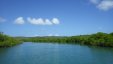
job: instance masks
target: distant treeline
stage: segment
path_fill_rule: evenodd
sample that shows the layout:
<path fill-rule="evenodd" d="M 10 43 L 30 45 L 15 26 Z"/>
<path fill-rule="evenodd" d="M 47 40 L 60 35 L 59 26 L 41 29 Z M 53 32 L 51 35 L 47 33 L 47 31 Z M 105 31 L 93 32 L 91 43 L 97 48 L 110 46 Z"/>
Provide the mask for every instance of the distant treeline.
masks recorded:
<path fill-rule="evenodd" d="M 2 33 L 4 32 L 0 32 L 0 47 L 9 47 L 22 43 L 21 40 L 19 40 L 17 39 L 4 34 Z"/>
<path fill-rule="evenodd" d="M 7 47 L 16 45 L 21 43 L 22 42 L 37 42 L 37 43 L 41 42 L 39 43 L 43 42 L 47 43 L 45 42 L 58 43 L 63 43 L 74 44 L 89 45 L 95 46 L 108 47 L 113 47 L 113 32 L 108 34 L 107 33 L 99 32 L 95 34 L 88 35 L 84 35 L 72 36 L 68 37 L 64 36 L 66 37 L 60 36 L 52 36 L 38 37 L 11 37 L 2 33 L 1 31 L 0 34 L 0 47 Z"/>
<path fill-rule="evenodd" d="M 49 42 L 53 43 L 57 42 L 58 43 L 67 43 L 76 44 L 89 45 L 95 46 L 108 47 L 113 47 L 113 32 L 108 34 L 107 33 L 99 32 L 98 33 L 89 35 L 81 35 L 68 37 L 64 37 L 58 36 L 60 37 L 56 36 L 50 36 L 46 37 L 48 36 L 44 37 L 19 37 L 21 38 L 17 37 L 20 39 L 25 42 Z"/>

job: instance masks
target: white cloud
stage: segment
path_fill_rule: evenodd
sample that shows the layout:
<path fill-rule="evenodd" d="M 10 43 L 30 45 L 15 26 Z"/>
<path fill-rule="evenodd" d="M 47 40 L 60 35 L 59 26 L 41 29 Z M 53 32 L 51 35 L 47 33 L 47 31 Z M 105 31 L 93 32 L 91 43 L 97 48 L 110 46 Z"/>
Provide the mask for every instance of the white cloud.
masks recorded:
<path fill-rule="evenodd" d="M 46 35 L 49 36 L 61 36 L 58 34 L 48 34 L 50 35 Z"/>
<path fill-rule="evenodd" d="M 52 25 L 52 22 L 48 19 L 46 19 L 45 22 L 46 25 Z"/>
<path fill-rule="evenodd" d="M 102 1 L 97 7 L 102 10 L 106 11 L 113 8 L 113 0 L 112 1 L 110 0 L 104 0 L 106 1 Z"/>
<path fill-rule="evenodd" d="M 29 18 L 31 17 L 27 18 L 28 22 L 30 22 L 32 24 L 41 25 L 45 25 L 44 20 L 41 18 L 35 19 L 37 18 Z"/>
<path fill-rule="evenodd" d="M 54 36 L 61 36 L 59 34 L 55 34 Z"/>
<path fill-rule="evenodd" d="M 3 22 L 4 22 L 6 21 L 7 20 L 2 17 L 0 17 L 0 23 Z"/>
<path fill-rule="evenodd" d="M 41 36 L 36 34 L 32 37 L 34 37 Z"/>
<path fill-rule="evenodd" d="M 94 4 L 98 4 L 100 0 L 90 0 L 90 2 L 92 2 Z"/>
<path fill-rule="evenodd" d="M 48 36 L 53 36 L 53 34 L 49 34 Z"/>
<path fill-rule="evenodd" d="M 113 0 L 90 0 L 91 3 L 95 4 L 98 9 L 106 11 L 112 9 L 113 7 Z"/>
<path fill-rule="evenodd" d="M 31 37 L 39 37 L 50 36 L 61 36 L 58 34 L 48 34 L 42 35 L 36 34 Z"/>
<path fill-rule="evenodd" d="M 59 24 L 61 22 L 57 19 L 59 18 L 53 18 L 52 21 L 53 24 Z"/>
<path fill-rule="evenodd" d="M 27 21 L 31 23 L 31 24 L 40 25 L 48 25 L 59 24 L 59 20 L 57 18 L 53 18 L 51 22 L 49 19 L 36 18 L 29 18 L 31 17 L 27 18 Z"/>
<path fill-rule="evenodd" d="M 25 22 L 23 18 L 24 17 L 18 17 L 15 21 L 14 23 L 17 24 L 24 24 Z"/>
<path fill-rule="evenodd" d="M 25 20 L 31 24 L 38 25 L 51 25 L 60 24 L 60 20 L 59 22 L 58 18 L 53 18 L 52 20 L 40 18 L 33 18 L 29 17 Z M 25 22 L 23 17 L 19 17 L 13 22 L 16 24 L 24 24 Z"/>

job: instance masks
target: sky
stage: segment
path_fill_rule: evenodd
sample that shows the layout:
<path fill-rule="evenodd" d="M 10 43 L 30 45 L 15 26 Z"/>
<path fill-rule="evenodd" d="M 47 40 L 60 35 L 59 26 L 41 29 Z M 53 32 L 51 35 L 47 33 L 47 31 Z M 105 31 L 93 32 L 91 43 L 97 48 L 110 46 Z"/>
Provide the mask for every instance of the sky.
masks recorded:
<path fill-rule="evenodd" d="M 98 32 L 103 32 L 108 33 L 113 32 L 113 0 L 0 0 L 0 32 L 3 32 L 8 35 L 13 36 L 50 36 L 72 36 L 77 35 L 92 34 Z"/>

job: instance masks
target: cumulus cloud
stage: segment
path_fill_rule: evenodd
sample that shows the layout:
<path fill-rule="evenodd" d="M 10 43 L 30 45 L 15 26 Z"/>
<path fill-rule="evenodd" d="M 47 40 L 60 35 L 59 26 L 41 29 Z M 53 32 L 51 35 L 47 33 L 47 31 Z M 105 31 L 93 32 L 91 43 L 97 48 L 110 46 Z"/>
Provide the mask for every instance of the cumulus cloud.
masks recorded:
<path fill-rule="evenodd" d="M 58 18 L 53 18 L 52 20 L 48 19 L 38 18 L 34 18 L 28 17 L 26 20 L 26 22 L 29 22 L 30 24 L 39 25 L 55 25 L 60 24 L 60 22 Z M 23 17 L 20 17 L 16 18 L 17 19 L 13 22 L 16 24 L 24 24 L 25 22 Z"/>
<path fill-rule="evenodd" d="M 90 2 L 94 4 L 98 4 L 100 0 L 90 0 Z"/>
<path fill-rule="evenodd" d="M 15 21 L 14 23 L 17 24 L 24 24 L 25 22 L 23 18 L 24 17 L 18 17 Z"/>
<path fill-rule="evenodd" d="M 29 18 L 31 17 L 27 18 L 28 22 L 30 22 L 32 24 L 40 25 L 44 25 L 45 24 L 43 19 L 41 18 L 35 19 L 37 18 Z"/>
<path fill-rule="evenodd" d="M 52 25 L 52 22 L 48 19 L 46 19 L 45 22 L 46 25 Z"/>
<path fill-rule="evenodd" d="M 7 20 L 2 17 L 0 17 L 0 23 L 3 22 L 4 22 L 6 21 Z"/>
<path fill-rule="evenodd" d="M 59 18 L 53 18 L 52 21 L 53 24 L 59 24 L 61 22 L 57 19 Z"/>
<path fill-rule="evenodd" d="M 59 24 L 60 23 L 58 19 L 57 18 L 53 18 L 51 22 L 49 19 L 36 18 L 29 18 L 31 17 L 27 18 L 27 21 L 31 23 L 31 24 L 40 25 L 48 25 Z"/>
<path fill-rule="evenodd" d="M 106 11 L 112 9 L 113 7 L 113 0 L 90 0 L 91 3 L 95 4 L 98 9 Z"/>
<path fill-rule="evenodd" d="M 102 10 L 106 10 L 105 11 L 113 8 L 113 0 L 112 1 L 110 0 L 107 1 L 107 0 L 103 1 L 97 6 L 97 7 Z"/>

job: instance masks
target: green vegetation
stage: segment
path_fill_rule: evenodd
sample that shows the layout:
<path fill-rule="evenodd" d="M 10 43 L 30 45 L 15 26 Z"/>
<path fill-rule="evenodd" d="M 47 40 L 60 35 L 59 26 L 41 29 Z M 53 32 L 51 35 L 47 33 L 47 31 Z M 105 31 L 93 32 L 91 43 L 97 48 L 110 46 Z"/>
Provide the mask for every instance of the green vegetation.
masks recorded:
<path fill-rule="evenodd" d="M 1 32 L 0 33 L 0 47 L 8 47 L 16 45 L 21 43 L 21 41 L 12 37 L 9 36 L 4 34 Z"/>
<path fill-rule="evenodd" d="M 108 47 L 113 47 L 113 32 L 109 34 L 101 32 L 97 32 L 99 33 L 88 35 L 84 35 L 72 36 L 68 37 L 56 36 L 52 36 L 38 37 L 14 37 L 16 38 L 8 36 L 3 34 L 4 33 L 0 33 L 0 47 L 6 47 L 13 46 L 22 42 L 22 41 L 25 42 L 47 42 L 56 43 L 54 42 L 59 43 L 66 43 L 71 44 L 69 43 L 74 44 L 89 45 L 95 46 Z"/>
<path fill-rule="evenodd" d="M 58 36 L 60 37 L 56 36 L 58 37 L 52 36 L 48 37 L 50 36 L 44 37 L 27 37 L 19 38 L 25 42 L 50 42 L 55 43 L 53 42 L 62 43 L 68 43 L 75 44 L 88 45 L 96 46 L 107 47 L 113 47 L 113 33 L 107 34 L 108 33 L 99 32 L 98 33 L 89 35 L 82 35 L 76 36 L 66 37 L 62 37 Z"/>

